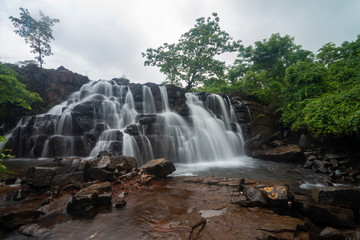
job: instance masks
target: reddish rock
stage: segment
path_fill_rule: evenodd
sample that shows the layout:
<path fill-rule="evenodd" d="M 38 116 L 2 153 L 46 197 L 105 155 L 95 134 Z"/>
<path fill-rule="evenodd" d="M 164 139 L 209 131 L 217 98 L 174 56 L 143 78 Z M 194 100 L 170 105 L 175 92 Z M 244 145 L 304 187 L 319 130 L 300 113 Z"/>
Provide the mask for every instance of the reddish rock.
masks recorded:
<path fill-rule="evenodd" d="M 279 161 L 285 161 L 289 162 L 298 160 L 302 160 L 304 156 L 302 150 L 300 146 L 293 144 L 295 145 L 290 145 L 277 147 L 272 149 L 264 150 L 256 150 L 254 151 L 250 154 L 252 157 L 266 160 Z"/>
<path fill-rule="evenodd" d="M 154 175 L 154 176 L 159 178 L 163 178 L 170 174 L 176 170 L 174 164 L 170 161 L 163 158 L 161 158 L 159 159 L 151 160 L 141 167 L 141 172 L 142 172 L 148 175 Z"/>

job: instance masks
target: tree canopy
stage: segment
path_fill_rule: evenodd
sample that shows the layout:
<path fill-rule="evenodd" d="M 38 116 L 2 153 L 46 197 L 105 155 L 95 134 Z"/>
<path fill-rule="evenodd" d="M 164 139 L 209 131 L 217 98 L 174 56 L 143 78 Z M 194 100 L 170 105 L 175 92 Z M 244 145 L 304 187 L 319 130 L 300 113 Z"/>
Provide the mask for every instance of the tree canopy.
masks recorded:
<path fill-rule="evenodd" d="M 34 19 L 30 14 L 28 10 L 20 7 L 20 18 L 16 18 L 11 16 L 9 17 L 13 24 L 15 28 L 15 33 L 24 38 L 26 43 L 30 44 L 31 52 L 38 55 L 35 58 L 41 68 L 44 63 L 44 57 L 49 56 L 53 54 L 51 50 L 50 41 L 54 40 L 52 28 L 54 24 L 59 22 L 59 19 L 53 19 L 49 17 L 44 15 L 40 10 L 39 12 L 40 16 L 39 20 Z"/>
<path fill-rule="evenodd" d="M 31 105 L 36 102 L 42 100 L 38 93 L 33 93 L 26 90 L 26 86 L 22 83 L 17 80 L 22 77 L 9 67 L 3 64 L 0 64 L 0 97 L 1 95 L 0 102 L 0 115 L 6 114 L 5 109 L 8 104 L 13 104 L 24 109 L 31 110 Z"/>
<path fill-rule="evenodd" d="M 166 74 L 168 81 L 172 84 L 176 84 L 182 81 L 186 82 L 185 92 L 198 84 L 213 77 L 220 78 L 223 76 L 226 67 L 224 62 L 217 59 L 215 57 L 224 53 L 236 51 L 240 45 L 240 41 L 231 41 L 232 39 L 226 31 L 221 30 L 219 23 L 219 18 L 216 13 L 206 19 L 203 17 L 196 20 L 195 26 L 181 36 L 178 43 L 171 44 L 165 43 L 156 49 L 151 48 L 147 49 L 145 53 L 141 55 L 146 58 L 145 66 L 155 66 L 159 67 L 161 72 Z"/>
<path fill-rule="evenodd" d="M 240 91 L 255 96 L 264 103 L 272 105 L 281 115 L 281 119 L 284 125 L 295 131 L 306 131 L 316 136 L 332 135 L 338 137 L 345 135 L 358 134 L 360 129 L 360 34 L 355 42 L 345 42 L 338 47 L 333 43 L 327 43 L 319 49 L 316 55 L 309 51 L 305 50 L 294 42 L 294 38 L 287 35 L 283 37 L 278 34 L 273 34 L 270 38 L 255 42 L 253 46 L 239 48 L 239 54 L 233 65 L 228 67 L 225 78 L 205 82 L 205 86 L 198 89 L 215 92 L 227 92 Z"/>

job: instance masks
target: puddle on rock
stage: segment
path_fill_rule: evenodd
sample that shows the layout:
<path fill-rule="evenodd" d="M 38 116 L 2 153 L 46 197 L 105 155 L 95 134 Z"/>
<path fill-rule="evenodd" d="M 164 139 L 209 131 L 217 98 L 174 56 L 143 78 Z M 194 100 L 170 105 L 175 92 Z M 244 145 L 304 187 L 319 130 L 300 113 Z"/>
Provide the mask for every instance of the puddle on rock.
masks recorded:
<path fill-rule="evenodd" d="M 216 210 L 202 210 L 198 212 L 201 213 L 201 217 L 205 218 L 205 219 L 213 217 L 220 216 L 225 214 L 227 210 L 226 208 L 222 208 L 224 209 Z"/>

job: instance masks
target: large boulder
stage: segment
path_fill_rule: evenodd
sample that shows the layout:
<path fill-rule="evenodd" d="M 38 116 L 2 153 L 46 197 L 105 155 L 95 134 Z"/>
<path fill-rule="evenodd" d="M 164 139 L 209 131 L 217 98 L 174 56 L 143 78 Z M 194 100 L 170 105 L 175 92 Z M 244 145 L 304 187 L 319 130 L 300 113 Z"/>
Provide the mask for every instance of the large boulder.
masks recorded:
<path fill-rule="evenodd" d="M 111 206 L 111 201 L 112 195 L 110 182 L 103 182 L 105 183 L 94 184 L 81 190 L 74 195 L 71 202 L 68 203 L 67 208 L 67 212 L 72 215 L 79 216 L 93 216 L 94 212 L 93 210 L 100 206 L 104 206 L 108 207 Z"/>
<path fill-rule="evenodd" d="M 58 215 L 66 213 L 66 209 L 69 202 L 72 201 L 72 197 L 71 194 L 68 194 L 58 199 L 56 199 L 52 201 L 48 204 L 43 206 L 38 209 L 41 213 L 48 215 Z"/>
<path fill-rule="evenodd" d="M 288 206 L 289 196 L 289 187 L 286 185 L 275 185 L 273 186 L 267 186 L 259 188 L 261 192 L 262 192 L 269 204 L 269 206 L 279 208 L 285 208 Z"/>
<path fill-rule="evenodd" d="M 161 158 L 159 159 L 151 160 L 141 167 L 140 171 L 145 174 L 152 175 L 153 175 L 158 178 L 164 178 L 168 175 L 172 173 L 176 170 L 174 164 L 170 161 L 163 158 Z"/>
<path fill-rule="evenodd" d="M 327 187 L 317 187 L 313 188 L 312 192 L 313 198 L 316 203 L 325 204 L 329 204 L 352 209 L 360 209 L 360 189 L 358 188 L 340 187 L 329 186 Z"/>
<path fill-rule="evenodd" d="M 35 222 L 40 216 L 40 212 L 38 211 L 30 210 L 27 210 L 23 211 L 15 212 L 4 215 L 0 215 L 0 228 L 4 228 L 8 230 L 12 230 L 22 225 Z"/>
<path fill-rule="evenodd" d="M 293 202 L 292 207 L 298 211 L 304 216 L 310 219 L 314 223 L 319 226 L 326 226 L 338 228 L 353 228 L 358 226 L 356 217 L 358 213 L 355 212 L 351 209 L 334 206 L 330 205 L 314 203 L 311 198 L 305 197 L 306 196 L 295 195 Z"/>
<path fill-rule="evenodd" d="M 27 175 L 27 183 L 32 186 L 35 187 L 50 187 L 51 182 L 56 173 L 57 169 L 56 167 L 33 167 L 29 169 Z"/>
<path fill-rule="evenodd" d="M 261 191 L 262 190 L 260 190 L 256 188 L 248 188 L 245 193 L 247 198 L 249 202 L 248 206 L 257 207 L 264 207 L 268 205 L 268 203 Z"/>
<path fill-rule="evenodd" d="M 106 152 L 101 152 L 98 157 L 87 162 L 85 169 L 84 175 L 86 180 L 97 180 L 105 182 L 106 181 L 114 181 L 114 175 L 118 172 L 125 170 L 125 171 L 130 172 L 133 168 L 137 169 L 137 162 L 134 157 L 122 156 L 110 156 L 110 153 Z"/>
<path fill-rule="evenodd" d="M 267 141 L 267 140 L 262 132 L 259 133 L 250 139 L 248 139 L 245 143 L 244 148 L 246 152 L 246 153 L 250 153 L 256 149 L 257 149 Z"/>
<path fill-rule="evenodd" d="M 293 144 L 293 145 L 280 146 L 272 149 L 264 150 L 257 150 L 253 151 L 250 155 L 255 158 L 267 160 L 288 162 L 300 160 L 303 160 L 304 156 L 303 152 L 300 146 L 298 145 Z"/>

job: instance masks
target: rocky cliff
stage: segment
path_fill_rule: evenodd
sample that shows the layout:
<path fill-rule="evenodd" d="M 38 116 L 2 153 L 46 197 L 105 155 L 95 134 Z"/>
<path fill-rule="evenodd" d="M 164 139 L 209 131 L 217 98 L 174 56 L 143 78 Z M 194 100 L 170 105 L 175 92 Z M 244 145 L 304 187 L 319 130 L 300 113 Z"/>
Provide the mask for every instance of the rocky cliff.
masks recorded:
<path fill-rule="evenodd" d="M 7 108 L 7 114 L 4 116 L 0 116 L 0 134 L 3 134 L 11 129 L 15 127 L 16 123 L 25 115 L 32 115 L 44 112 L 49 109 L 49 108 L 66 100 L 70 94 L 80 89 L 82 85 L 90 81 L 87 77 L 70 71 L 64 67 L 60 67 L 56 70 L 52 69 L 41 69 L 36 65 L 30 64 L 22 68 L 15 66 L 10 66 L 23 77 L 20 81 L 26 85 L 27 90 L 39 93 L 44 102 L 35 104 L 32 111 L 25 110 L 14 105 L 9 105 Z"/>

